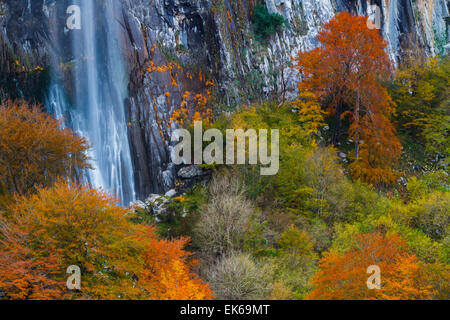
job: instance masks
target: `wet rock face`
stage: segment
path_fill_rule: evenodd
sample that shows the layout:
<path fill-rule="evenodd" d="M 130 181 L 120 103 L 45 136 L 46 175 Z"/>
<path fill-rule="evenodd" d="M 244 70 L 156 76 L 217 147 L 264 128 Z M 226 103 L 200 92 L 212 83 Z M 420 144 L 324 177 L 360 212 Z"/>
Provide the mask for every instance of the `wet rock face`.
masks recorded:
<path fill-rule="evenodd" d="M 178 169 L 170 161 L 170 137 L 175 126 L 169 122 L 173 111 L 179 107 L 185 91 L 200 92 L 206 87 L 199 77 L 199 72 L 215 83 L 213 99 L 216 110 L 221 106 L 237 106 L 264 99 L 289 99 L 296 96 L 295 85 L 298 80 L 296 72 L 289 67 L 290 58 L 301 50 L 310 50 L 318 45 L 316 36 L 321 26 L 337 12 L 345 10 L 374 17 L 374 4 L 380 8 L 382 34 L 390 43 L 389 51 L 392 57 L 397 59 L 405 39 L 409 38 L 422 45 L 428 55 L 438 54 L 448 41 L 448 6 L 445 0 L 265 0 L 269 13 L 280 13 L 287 22 L 287 26 L 266 40 L 258 40 L 251 22 L 252 0 L 121 0 L 123 11 L 116 16 L 122 27 L 121 40 L 128 77 L 128 97 L 125 103 L 138 199 L 145 199 L 150 193 L 163 193 L 173 188 Z M 51 22 L 59 15 L 63 14 L 70 1 L 62 0 L 0 0 L 0 85 L 14 82 L 17 96 L 26 86 L 25 77 L 17 74 L 13 61 L 19 57 L 31 66 L 49 67 L 48 51 L 53 50 L 51 38 L 56 35 Z M 145 72 L 151 62 L 158 66 L 175 63 L 183 68 L 175 86 L 169 72 Z M 180 75 L 187 72 L 194 76 L 190 78 Z"/>
<path fill-rule="evenodd" d="M 47 16 L 48 12 L 43 0 L 30 1 L 24 0 L 2 0 L 0 3 L 0 95 L 5 93 L 14 98 L 25 97 L 31 100 L 38 101 L 42 101 L 43 93 L 43 85 L 48 83 L 48 75 L 45 71 L 38 73 L 32 75 L 30 71 L 39 66 L 49 66 L 49 58 L 47 53 L 49 29 Z"/>

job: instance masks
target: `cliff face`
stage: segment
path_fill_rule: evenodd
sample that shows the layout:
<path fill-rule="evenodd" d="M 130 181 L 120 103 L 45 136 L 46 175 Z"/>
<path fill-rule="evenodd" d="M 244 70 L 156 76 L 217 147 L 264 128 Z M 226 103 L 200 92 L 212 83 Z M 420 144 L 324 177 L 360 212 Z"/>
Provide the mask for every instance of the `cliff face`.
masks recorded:
<path fill-rule="evenodd" d="M 48 74 L 45 72 L 33 75 L 30 71 L 38 66 L 48 66 L 50 62 L 48 54 L 49 35 L 49 27 L 45 16 L 46 6 L 42 0 L 33 1 L 32 7 L 30 1 L 22 0 L 16 1 L 0 1 L 0 94 L 5 93 L 15 98 L 24 96 L 28 98 L 42 101 L 43 97 L 42 85 L 48 82 Z"/>
<path fill-rule="evenodd" d="M 448 42 L 449 3 L 444 0 L 265 0 L 269 13 L 280 13 L 286 20 L 288 25 L 267 40 L 256 38 L 250 15 L 257 0 L 122 0 L 122 11 L 116 17 L 122 27 L 120 39 L 124 49 L 124 60 L 127 67 L 129 94 L 125 104 L 129 125 L 128 130 L 133 158 L 136 185 L 138 198 L 142 198 L 153 192 L 162 192 L 172 187 L 175 176 L 175 167 L 170 162 L 170 118 L 173 111 L 179 107 L 184 91 L 201 92 L 205 90 L 205 79 L 215 81 L 212 97 L 216 109 L 238 106 L 253 101 L 268 99 L 289 99 L 295 95 L 296 72 L 289 67 L 290 58 L 299 51 L 312 49 L 318 45 L 316 36 L 320 27 L 338 11 L 347 10 L 362 15 L 370 15 L 380 25 L 382 34 L 390 43 L 389 51 L 393 59 L 399 59 L 402 47 L 408 42 L 418 43 L 430 55 L 441 53 Z M 17 96 L 24 95 L 45 101 L 45 83 L 55 50 L 53 38 L 58 33 L 63 42 L 69 31 L 52 30 L 56 20 L 65 21 L 64 12 L 70 1 L 40 0 L 0 0 L 0 85 L 8 95 Z M 176 65 L 176 84 L 172 72 L 147 72 L 149 65 L 163 66 Z M 62 58 L 66 62 L 71 58 L 65 54 Z"/>

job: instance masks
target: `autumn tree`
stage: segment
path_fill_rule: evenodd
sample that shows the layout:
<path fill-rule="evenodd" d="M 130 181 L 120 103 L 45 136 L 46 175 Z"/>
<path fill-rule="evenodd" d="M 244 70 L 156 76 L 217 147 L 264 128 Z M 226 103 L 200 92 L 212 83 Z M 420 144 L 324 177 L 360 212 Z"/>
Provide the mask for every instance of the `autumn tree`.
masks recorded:
<path fill-rule="evenodd" d="M 77 298 L 100 299 L 212 299 L 212 291 L 191 270 L 189 254 L 183 249 L 188 239 L 166 240 L 158 240 L 153 226 L 134 224 L 127 218 L 131 215 L 126 208 L 119 207 L 116 200 L 102 192 L 82 186 L 65 182 L 57 182 L 53 188 L 38 188 L 37 193 L 29 196 L 19 196 L 0 217 L 0 290 L 10 299 L 48 299 Z M 81 290 L 70 291 L 66 288 L 67 268 L 72 265 L 80 266 L 81 272 Z"/>
<path fill-rule="evenodd" d="M 333 143 L 338 144 L 343 133 L 344 119 L 348 119 L 349 125 L 347 130 L 348 138 L 354 142 L 354 162 L 350 167 L 353 177 L 375 184 L 391 183 L 396 180 L 396 176 L 390 168 L 401 153 L 401 145 L 396 137 L 394 129 L 390 121 L 394 109 L 394 105 L 386 90 L 382 85 L 382 81 L 388 79 L 392 73 L 392 64 L 386 52 L 386 45 L 378 31 L 367 27 L 367 17 L 359 17 L 346 12 L 341 12 L 330 20 L 319 33 L 318 38 L 321 46 L 308 52 L 300 52 L 295 59 L 297 68 L 302 76 L 302 81 L 298 85 L 299 92 L 311 92 L 315 94 L 329 115 L 335 118 L 335 128 L 333 136 Z"/>
<path fill-rule="evenodd" d="M 189 241 L 187 238 L 182 238 L 170 240 L 159 240 L 154 236 L 148 239 L 146 238 L 140 240 L 149 243 L 143 255 L 144 259 L 144 270 L 141 277 L 143 283 L 148 291 L 148 298 L 159 300 L 208 300 L 213 298 L 209 285 L 205 283 L 191 271 L 191 267 L 198 263 L 198 261 L 190 259 L 190 253 L 184 250 Z"/>
<path fill-rule="evenodd" d="M 301 92 L 297 100 L 293 102 L 293 106 L 298 109 L 298 119 L 301 124 L 306 128 L 308 133 L 317 133 L 319 128 L 325 126 L 324 117 L 325 113 L 322 109 L 320 104 L 317 99 L 314 93 L 310 92 Z"/>
<path fill-rule="evenodd" d="M 88 168 L 86 151 L 89 147 L 87 142 L 84 138 L 76 136 L 74 132 L 67 128 L 61 128 L 61 122 L 54 119 L 45 113 L 37 105 L 29 105 L 23 101 L 6 101 L 0 102 L 0 194 L 10 194 L 15 193 L 24 194 L 28 193 L 38 186 L 50 186 L 57 177 L 73 177 L 77 168 Z"/>
<path fill-rule="evenodd" d="M 383 235 L 379 233 L 358 235 L 353 247 L 342 253 L 332 250 L 326 253 L 319 263 L 320 270 L 313 278 L 312 283 L 315 288 L 307 297 L 307 299 L 343 299 L 360 300 L 375 299 L 390 300 L 425 299 L 431 296 L 431 287 L 426 285 L 420 278 L 421 270 L 421 265 L 415 255 L 409 253 L 405 241 L 397 235 Z M 381 289 L 368 289 L 367 280 L 371 274 L 367 274 L 367 268 L 373 265 L 379 266 L 381 273 Z"/>

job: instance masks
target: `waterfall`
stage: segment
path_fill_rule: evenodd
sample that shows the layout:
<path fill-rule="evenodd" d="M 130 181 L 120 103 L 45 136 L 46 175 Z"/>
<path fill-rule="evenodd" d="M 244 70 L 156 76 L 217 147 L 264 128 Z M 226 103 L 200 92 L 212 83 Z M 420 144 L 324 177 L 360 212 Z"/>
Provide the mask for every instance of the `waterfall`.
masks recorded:
<path fill-rule="evenodd" d="M 80 135 L 86 137 L 92 146 L 88 153 L 93 169 L 82 173 L 84 180 L 94 187 L 103 189 L 119 197 L 122 204 L 126 205 L 130 202 L 135 200 L 135 192 L 132 161 L 128 136 L 124 102 L 127 95 L 127 78 L 121 50 L 119 24 L 116 13 L 120 10 L 120 1 L 107 1 L 79 0 L 70 2 L 79 6 L 81 10 L 81 30 L 69 30 L 61 25 L 60 17 L 56 17 L 53 23 L 53 28 L 65 28 L 64 33 L 58 37 L 55 36 L 52 64 L 54 70 L 47 104 L 50 110 L 58 117 L 63 117 L 66 125 L 70 127 Z"/>

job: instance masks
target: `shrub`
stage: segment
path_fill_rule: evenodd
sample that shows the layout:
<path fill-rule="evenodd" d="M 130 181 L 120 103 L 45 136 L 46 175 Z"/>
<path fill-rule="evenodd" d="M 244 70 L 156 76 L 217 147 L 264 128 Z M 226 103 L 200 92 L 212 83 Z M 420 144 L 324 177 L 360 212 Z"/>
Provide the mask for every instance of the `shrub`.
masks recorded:
<path fill-rule="evenodd" d="M 413 219 L 413 227 L 420 229 L 433 239 L 437 240 L 441 239 L 450 233 L 450 216 L 449 212 L 450 204 L 450 194 L 447 192 L 443 193 L 439 192 L 434 192 L 427 197 L 410 205 L 409 207 L 410 213 Z"/>
<path fill-rule="evenodd" d="M 278 31 L 286 24 L 286 20 L 280 14 L 274 13 L 269 13 L 267 7 L 263 4 L 259 4 L 255 6 L 253 13 L 253 21 L 255 29 L 255 32 L 258 38 L 265 40 L 269 38 L 273 34 L 274 34 Z"/>
<path fill-rule="evenodd" d="M 317 256 L 313 249 L 313 244 L 306 233 L 292 226 L 282 234 L 278 243 L 278 251 L 279 255 L 273 262 L 275 273 L 275 278 L 278 284 L 282 283 L 285 288 L 290 290 L 291 294 L 290 298 L 295 299 L 302 299 L 304 295 L 311 290 L 310 281 L 314 274 L 316 269 Z"/>
<path fill-rule="evenodd" d="M 308 237 L 305 232 L 300 230 L 292 225 L 282 234 L 278 242 L 279 251 L 283 254 L 307 255 L 313 252 L 313 244 Z"/>
<path fill-rule="evenodd" d="M 214 292 L 217 299 L 224 300 L 248 300 L 265 299 L 270 291 L 272 279 L 272 270 L 268 264 L 262 264 L 254 262 L 249 254 L 232 252 L 222 257 L 216 264 L 211 266 L 207 272 L 206 278 Z"/>
<path fill-rule="evenodd" d="M 202 206 L 199 213 L 198 221 L 194 229 L 194 240 L 196 245 L 198 245 L 206 256 L 214 258 L 240 248 L 242 244 L 244 233 L 248 227 L 253 210 L 251 203 L 244 197 L 244 190 L 236 178 L 229 175 L 219 175 L 214 178 L 209 187 L 209 199 L 208 203 Z"/>

